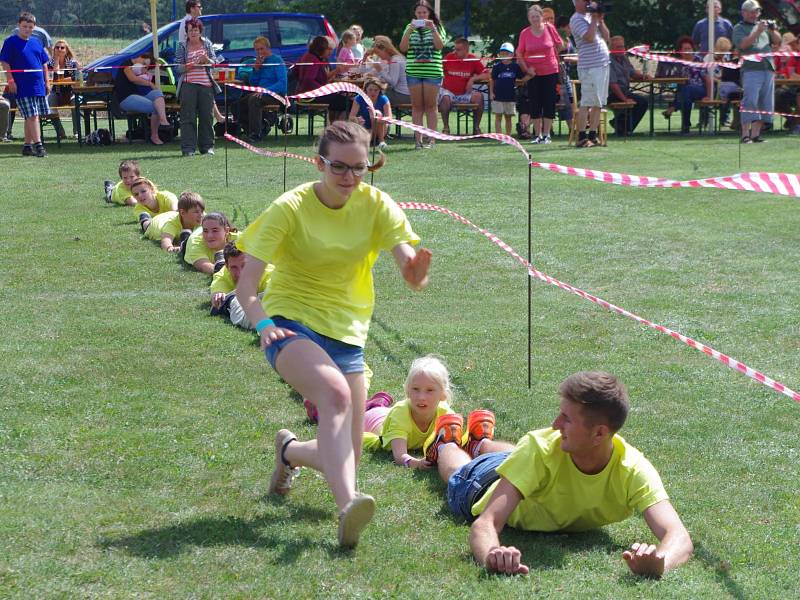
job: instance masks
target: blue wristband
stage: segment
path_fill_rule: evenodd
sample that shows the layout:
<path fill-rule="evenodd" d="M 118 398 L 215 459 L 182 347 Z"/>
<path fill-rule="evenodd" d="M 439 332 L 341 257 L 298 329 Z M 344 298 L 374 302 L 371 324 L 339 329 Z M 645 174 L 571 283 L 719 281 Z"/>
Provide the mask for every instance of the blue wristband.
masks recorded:
<path fill-rule="evenodd" d="M 264 318 L 255 325 L 255 329 L 259 335 L 260 335 L 265 328 L 269 326 L 275 326 L 274 321 L 269 318 Z"/>

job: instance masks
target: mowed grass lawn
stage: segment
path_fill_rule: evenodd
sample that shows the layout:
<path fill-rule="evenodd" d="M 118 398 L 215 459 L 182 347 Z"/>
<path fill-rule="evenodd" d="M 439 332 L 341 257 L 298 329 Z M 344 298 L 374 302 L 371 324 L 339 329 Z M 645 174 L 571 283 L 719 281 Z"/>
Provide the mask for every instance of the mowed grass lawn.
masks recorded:
<path fill-rule="evenodd" d="M 157 149 L 142 144 L 80 149 L 70 141 L 43 160 L 19 157 L 19 145 L 0 145 L 3 276 L 0 349 L 0 597 L 305 598 L 568 598 L 798 598 L 798 429 L 800 405 L 680 343 L 552 286 L 533 281 L 533 386 L 526 386 L 526 273 L 521 266 L 482 236 L 443 215 L 409 210 L 410 220 L 434 255 L 430 287 L 420 294 L 407 290 L 388 255 L 375 264 L 377 303 L 366 352 L 375 374 L 372 389 L 399 395 L 411 359 L 431 351 L 446 357 L 456 386 L 456 409 L 490 408 L 498 414 L 498 436 L 510 440 L 553 422 L 559 382 L 576 370 L 603 369 L 617 374 L 629 387 L 634 407 L 622 434 L 655 463 L 696 544 L 695 558 L 659 582 L 630 576 L 619 555 L 634 540 L 654 540 L 640 516 L 581 536 L 504 531 L 503 541 L 520 547 L 533 573 L 511 578 L 488 575 L 470 559 L 467 526 L 450 518 L 437 475 L 398 469 L 384 453 L 363 456 L 359 487 L 378 498 L 377 515 L 354 554 L 337 549 L 334 503 L 321 476 L 305 469 L 288 499 L 265 498 L 275 431 L 288 426 L 304 439 L 314 435 L 298 399 L 266 364 L 252 335 L 208 315 L 207 279 L 141 239 L 131 210 L 104 204 L 101 181 L 115 178 L 120 159 L 133 157 L 164 190 L 199 190 L 212 210 L 223 210 L 243 229 L 283 190 L 283 162 L 229 149 L 229 187 L 225 186 L 225 153 L 182 159 L 176 144 Z M 544 272 L 713 346 L 795 388 L 800 388 L 800 205 L 796 198 L 718 190 L 651 190 L 619 187 L 533 170 L 533 263 Z M 508 147 L 488 142 L 439 144 L 430 151 L 414 152 L 407 136 L 392 146 L 388 164 L 374 181 L 396 199 L 436 203 L 455 210 L 525 252 L 527 171 L 524 160 Z M 739 147 L 733 134 L 719 138 L 663 136 L 611 142 L 610 147 L 576 151 L 561 141 L 533 150 L 537 159 L 571 165 L 683 179 L 739 172 Z M 772 135 L 768 144 L 742 147 L 741 170 L 797 172 L 798 139 Z M 314 177 L 313 166 L 290 160 L 286 170 L 290 187 Z M 311 154 L 310 141 L 292 137 L 289 150 Z"/>

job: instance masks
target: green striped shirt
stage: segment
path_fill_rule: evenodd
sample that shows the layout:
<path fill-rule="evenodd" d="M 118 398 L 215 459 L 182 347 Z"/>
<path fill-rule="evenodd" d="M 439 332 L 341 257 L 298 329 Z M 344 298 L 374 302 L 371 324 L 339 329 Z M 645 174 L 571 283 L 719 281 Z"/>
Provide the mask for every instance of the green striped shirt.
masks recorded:
<path fill-rule="evenodd" d="M 420 78 L 434 79 L 443 78 L 442 55 L 441 49 L 435 49 L 433 41 L 433 30 L 426 28 L 414 28 L 409 24 L 405 31 L 412 30 L 409 39 L 409 45 L 407 53 L 406 72 L 409 76 Z M 441 26 L 438 30 L 442 41 L 446 35 L 444 30 Z"/>

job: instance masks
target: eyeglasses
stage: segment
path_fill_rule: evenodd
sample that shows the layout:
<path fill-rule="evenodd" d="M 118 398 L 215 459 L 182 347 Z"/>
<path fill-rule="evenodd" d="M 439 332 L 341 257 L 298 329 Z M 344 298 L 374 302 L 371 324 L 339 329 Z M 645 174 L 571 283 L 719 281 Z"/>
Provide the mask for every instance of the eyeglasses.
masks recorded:
<path fill-rule="evenodd" d="M 333 162 L 324 156 L 320 155 L 321 160 L 331 169 L 331 172 L 337 175 L 344 175 L 350 170 L 355 177 L 363 177 L 368 172 L 370 165 L 369 163 L 362 165 L 352 166 L 337 162 Z"/>

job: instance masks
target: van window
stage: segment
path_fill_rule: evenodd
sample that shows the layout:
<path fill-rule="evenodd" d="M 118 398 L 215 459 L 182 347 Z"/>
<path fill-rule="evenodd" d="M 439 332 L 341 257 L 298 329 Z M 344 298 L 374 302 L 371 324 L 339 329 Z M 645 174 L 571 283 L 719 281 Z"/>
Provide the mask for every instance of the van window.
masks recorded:
<path fill-rule="evenodd" d="M 235 22 L 226 20 L 222 22 L 222 30 L 223 52 L 229 50 L 248 50 L 252 49 L 254 38 L 261 36 L 269 38 L 268 31 L 268 24 L 267 20 L 261 21 Z"/>
<path fill-rule="evenodd" d="M 159 35 L 159 56 L 166 58 L 170 63 L 174 59 L 178 43 L 178 28 L 176 28 L 167 36 Z"/>
<path fill-rule="evenodd" d="M 321 20 L 317 19 L 309 19 L 294 17 L 290 18 L 276 18 L 275 21 L 279 43 L 284 46 L 293 45 L 307 45 L 315 36 L 326 35 Z"/>

